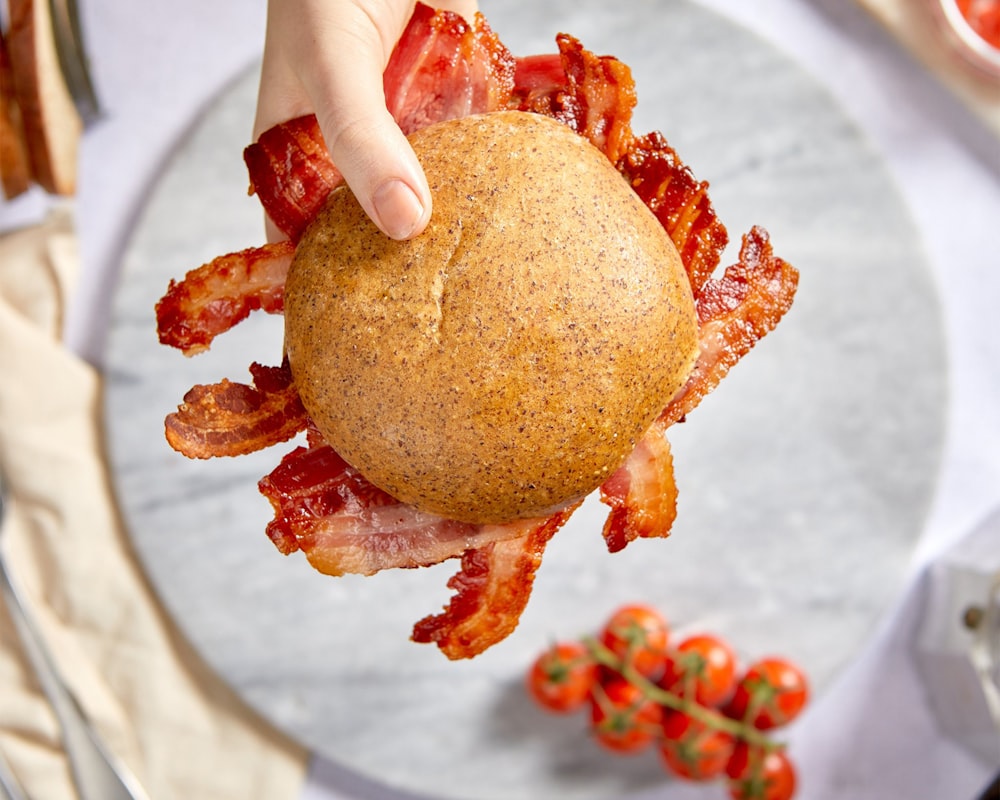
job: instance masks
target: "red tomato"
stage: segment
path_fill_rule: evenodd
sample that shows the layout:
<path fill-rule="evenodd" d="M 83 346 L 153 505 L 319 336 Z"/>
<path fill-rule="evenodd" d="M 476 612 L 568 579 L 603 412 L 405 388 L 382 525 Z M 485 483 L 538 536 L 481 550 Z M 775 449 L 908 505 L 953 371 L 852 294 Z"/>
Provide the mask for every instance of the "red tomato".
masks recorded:
<path fill-rule="evenodd" d="M 686 779 L 700 781 L 713 779 L 723 773 L 729 762 L 735 743 L 734 737 L 729 733 L 715 729 L 679 710 L 667 709 L 663 714 L 663 738 L 660 744 L 660 754 L 665 764 L 671 772 Z"/>
<path fill-rule="evenodd" d="M 689 637 L 673 648 L 667 658 L 664 673 L 659 682 L 661 687 L 683 697 L 692 697 L 701 705 L 712 707 L 720 706 L 729 699 L 735 689 L 737 660 L 733 651 L 726 642 L 716 636 L 704 634 Z"/>
<path fill-rule="evenodd" d="M 783 751 L 766 751 L 740 740 L 736 745 L 726 769 L 729 779 L 729 795 L 736 800 L 789 800 L 794 796 L 796 785 L 796 776 L 792 763 Z"/>
<path fill-rule="evenodd" d="M 759 729 L 770 729 L 790 722 L 798 715 L 808 700 L 809 692 L 807 680 L 800 668 L 784 658 L 765 658 L 750 666 L 738 683 L 732 698 L 726 708 L 726 713 L 731 717 L 749 722 Z"/>
<path fill-rule="evenodd" d="M 600 637 L 603 644 L 625 663 L 629 663 L 643 676 L 654 679 L 662 673 L 664 661 L 667 654 L 669 630 L 667 623 L 661 614 L 651 607 L 639 603 L 620 607 L 607 621 Z"/>
<path fill-rule="evenodd" d="M 631 753 L 639 751 L 651 743 L 660 732 L 662 709 L 660 705 L 646 697 L 638 687 L 624 680 L 618 679 L 596 687 L 592 695 L 592 729 L 598 742 L 606 748 L 619 753 Z"/>
<path fill-rule="evenodd" d="M 584 645 L 578 642 L 562 642 L 554 644 L 537 658 L 527 674 L 527 686 L 531 695 L 543 708 L 558 713 L 567 713 L 579 708 L 586 702 L 596 681 L 596 665 Z"/>

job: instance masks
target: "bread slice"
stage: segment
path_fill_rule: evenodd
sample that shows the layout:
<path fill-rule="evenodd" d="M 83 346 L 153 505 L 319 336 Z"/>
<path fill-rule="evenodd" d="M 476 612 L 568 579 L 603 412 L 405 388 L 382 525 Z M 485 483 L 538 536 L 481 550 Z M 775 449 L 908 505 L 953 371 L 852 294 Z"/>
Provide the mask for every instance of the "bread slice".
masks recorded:
<path fill-rule="evenodd" d="M 31 168 L 35 181 L 51 194 L 72 195 L 76 189 L 78 144 L 82 130 L 82 121 L 70 94 L 61 70 L 55 46 L 50 9 L 47 0 L 9 0 L 10 24 L 7 36 L 16 99 L 20 108 Z"/>
<path fill-rule="evenodd" d="M 4 36 L 0 32 L 0 185 L 6 198 L 12 199 L 28 190 L 33 182 L 31 169 L 20 110 L 15 97 L 11 65 Z"/>

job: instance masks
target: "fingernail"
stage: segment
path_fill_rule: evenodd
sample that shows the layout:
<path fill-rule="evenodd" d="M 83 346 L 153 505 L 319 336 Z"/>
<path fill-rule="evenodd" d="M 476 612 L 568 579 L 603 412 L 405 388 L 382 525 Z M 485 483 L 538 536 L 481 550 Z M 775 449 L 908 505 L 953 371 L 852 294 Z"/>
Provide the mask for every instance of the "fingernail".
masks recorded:
<path fill-rule="evenodd" d="M 380 227 L 393 239 L 402 240 L 411 236 L 421 221 L 424 211 L 423 205 L 410 187 L 400 179 L 392 179 L 379 186 L 373 197 L 374 210 Z"/>

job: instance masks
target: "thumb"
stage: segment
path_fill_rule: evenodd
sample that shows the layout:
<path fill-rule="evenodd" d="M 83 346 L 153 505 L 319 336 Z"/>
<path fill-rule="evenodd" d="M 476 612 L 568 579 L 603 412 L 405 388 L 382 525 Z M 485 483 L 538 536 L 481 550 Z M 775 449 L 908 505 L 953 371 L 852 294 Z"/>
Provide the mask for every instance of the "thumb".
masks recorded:
<path fill-rule="evenodd" d="M 411 147 L 386 107 L 382 73 L 407 18 L 393 9 L 376 19 L 364 13 L 347 14 L 328 30 L 321 52 L 314 54 L 313 68 L 303 73 L 303 82 L 307 93 L 312 97 L 318 122 L 334 162 L 366 212 L 387 235 L 395 239 L 406 239 L 421 232 L 429 220 L 431 205 L 430 193 L 421 167 Z"/>
<path fill-rule="evenodd" d="M 399 240 L 418 235 L 425 227 L 431 214 L 431 197 L 424 173 L 407 139 L 386 108 L 382 75 L 389 56 L 407 21 L 408 3 L 382 3 L 379 16 L 366 14 L 353 3 L 306 3 L 313 11 L 308 20 L 274 20 L 283 52 L 269 54 L 265 46 L 265 63 L 273 80 L 262 84 L 258 102 L 258 118 L 279 120 L 291 117 L 294 105 L 314 112 L 334 163 L 368 215 L 388 236 Z M 295 26 L 294 35 L 279 33 L 282 26 Z"/>
<path fill-rule="evenodd" d="M 372 104 L 367 97 L 360 97 L 344 102 L 329 114 L 317 113 L 320 126 L 334 162 L 364 209 L 381 230 L 393 239 L 406 239 L 421 233 L 430 218 L 431 198 L 423 171 L 409 143 L 383 105 Z"/>

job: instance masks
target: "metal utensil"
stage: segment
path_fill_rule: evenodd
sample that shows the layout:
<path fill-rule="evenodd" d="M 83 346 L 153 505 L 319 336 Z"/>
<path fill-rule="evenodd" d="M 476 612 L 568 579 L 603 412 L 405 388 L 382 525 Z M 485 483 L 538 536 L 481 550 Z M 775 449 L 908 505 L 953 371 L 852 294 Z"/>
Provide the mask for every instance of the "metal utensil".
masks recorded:
<path fill-rule="evenodd" d="M 26 654 L 61 727 L 64 748 L 69 759 L 74 780 L 82 800 L 148 800 L 148 797 L 134 776 L 105 746 L 87 719 L 85 713 L 65 682 L 61 678 L 37 626 L 34 624 L 15 575 L 5 556 L 3 514 L 6 501 L 4 484 L 0 477 L 0 587 Z"/>
<path fill-rule="evenodd" d="M 29 799 L 24 789 L 13 772 L 2 751 L 0 751 L 0 797 L 4 800 L 29 800 Z"/>
<path fill-rule="evenodd" d="M 76 0 L 49 0 L 55 45 L 61 70 L 68 89 L 84 124 L 90 124 L 100 116 L 100 106 L 91 75 L 89 61 L 84 42 Z"/>

